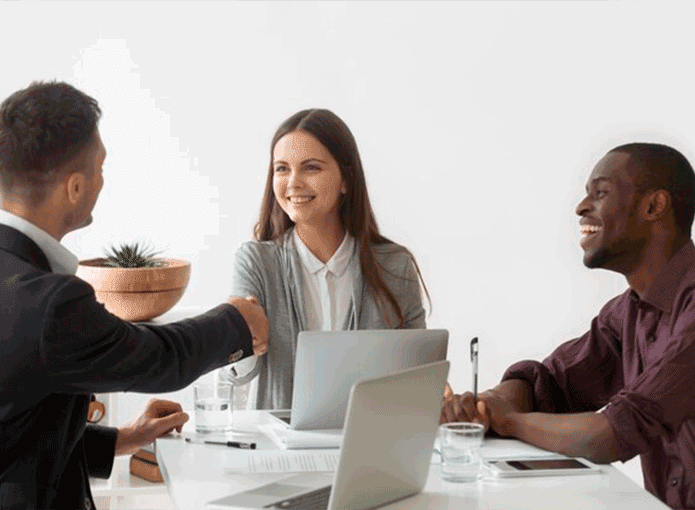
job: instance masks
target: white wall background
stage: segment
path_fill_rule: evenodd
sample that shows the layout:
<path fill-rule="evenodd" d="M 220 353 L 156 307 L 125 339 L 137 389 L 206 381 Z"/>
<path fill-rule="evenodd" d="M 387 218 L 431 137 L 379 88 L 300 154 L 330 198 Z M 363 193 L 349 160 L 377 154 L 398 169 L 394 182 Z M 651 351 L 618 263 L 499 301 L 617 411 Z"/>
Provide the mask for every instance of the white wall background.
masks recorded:
<path fill-rule="evenodd" d="M 456 392 L 470 389 L 468 339 L 480 336 L 481 387 L 495 384 L 507 366 L 522 358 L 541 358 L 561 341 L 581 334 L 604 302 L 627 287 L 623 277 L 582 267 L 576 207 L 593 164 L 610 148 L 626 141 L 659 141 L 674 145 L 695 162 L 695 70 L 695 8 L 686 3 L 636 2 L 431 2 L 225 3 L 111 2 L 41 3 L 3 2 L 0 9 L 1 98 L 37 79 L 62 79 L 73 83 L 98 99 L 104 112 L 100 130 L 108 151 L 103 191 L 90 227 L 65 237 L 64 244 L 82 258 L 100 256 L 106 243 L 140 239 L 193 261 L 192 279 L 181 306 L 212 306 L 224 299 L 230 286 L 229 263 L 237 246 L 249 238 L 258 212 L 268 161 L 269 141 L 278 124 L 300 108 L 327 107 L 343 117 L 357 137 L 377 218 L 384 234 L 412 249 L 420 265 L 435 306 L 427 324 L 451 330 L 451 381 Z"/>

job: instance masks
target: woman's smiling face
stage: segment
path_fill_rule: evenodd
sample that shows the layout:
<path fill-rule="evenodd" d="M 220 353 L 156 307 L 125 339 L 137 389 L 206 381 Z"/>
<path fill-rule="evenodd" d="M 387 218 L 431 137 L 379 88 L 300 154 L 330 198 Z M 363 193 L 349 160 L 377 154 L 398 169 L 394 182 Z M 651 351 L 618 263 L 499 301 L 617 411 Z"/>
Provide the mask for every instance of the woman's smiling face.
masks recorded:
<path fill-rule="evenodd" d="M 339 220 L 340 199 L 346 187 L 338 164 L 328 149 L 313 136 L 306 131 L 298 130 L 289 133 L 279 139 L 273 150 L 273 191 L 278 204 L 295 224 L 324 224 Z"/>

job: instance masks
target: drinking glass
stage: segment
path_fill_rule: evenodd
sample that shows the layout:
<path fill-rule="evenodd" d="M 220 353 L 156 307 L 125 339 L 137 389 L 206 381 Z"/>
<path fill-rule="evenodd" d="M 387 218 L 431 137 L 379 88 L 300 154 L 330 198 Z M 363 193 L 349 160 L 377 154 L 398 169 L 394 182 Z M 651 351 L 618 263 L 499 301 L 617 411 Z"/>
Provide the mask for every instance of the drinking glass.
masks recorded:
<path fill-rule="evenodd" d="M 229 431 L 232 427 L 232 407 L 233 387 L 231 383 L 220 381 L 205 381 L 194 384 L 194 403 L 195 411 L 196 431 L 200 433 L 209 433 L 213 432 L 222 433 Z"/>
<path fill-rule="evenodd" d="M 440 447 L 442 462 L 441 470 L 443 479 L 452 482 L 473 482 L 482 477 L 483 470 L 482 465 L 481 450 L 483 442 L 484 428 L 482 424 L 466 422 L 455 422 L 441 425 L 439 429 Z"/>

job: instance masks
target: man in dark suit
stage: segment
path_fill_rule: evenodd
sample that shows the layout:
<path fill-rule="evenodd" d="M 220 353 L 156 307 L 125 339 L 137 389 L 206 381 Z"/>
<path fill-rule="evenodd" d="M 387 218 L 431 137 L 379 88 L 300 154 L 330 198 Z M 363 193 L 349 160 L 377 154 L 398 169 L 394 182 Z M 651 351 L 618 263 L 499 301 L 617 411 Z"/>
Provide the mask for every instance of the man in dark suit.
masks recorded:
<path fill-rule="evenodd" d="M 47 509 L 94 508 L 87 476 L 109 477 L 115 453 L 129 453 L 170 429 L 180 428 L 187 417 L 176 404 L 153 400 L 139 420 L 119 429 L 87 425 L 87 412 L 92 393 L 120 391 L 159 392 L 179 390 L 209 371 L 252 354 L 264 354 L 267 349 L 267 318 L 253 300 L 233 299 L 194 319 L 163 326 L 135 325 L 118 319 L 97 302 L 92 288 L 74 275 L 78 259 L 58 242 L 67 233 L 90 223 L 92 210 L 103 184 L 102 167 L 106 152 L 97 127 L 100 111 L 96 101 L 66 83 L 36 83 L 11 95 L 0 106 L 0 402 L 0 508 Z"/>

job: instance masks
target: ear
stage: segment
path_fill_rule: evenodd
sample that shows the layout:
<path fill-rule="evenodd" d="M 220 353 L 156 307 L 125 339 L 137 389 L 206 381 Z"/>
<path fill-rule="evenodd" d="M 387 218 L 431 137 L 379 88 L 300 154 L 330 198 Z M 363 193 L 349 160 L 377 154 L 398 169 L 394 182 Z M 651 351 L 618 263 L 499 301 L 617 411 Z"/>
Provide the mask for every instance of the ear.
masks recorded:
<path fill-rule="evenodd" d="M 666 190 L 660 189 L 647 194 L 643 199 L 643 213 L 646 220 L 651 221 L 656 221 L 664 218 L 664 217 L 671 209 L 671 198 L 669 193 Z"/>
<path fill-rule="evenodd" d="M 74 206 L 80 202 L 86 190 L 86 179 L 83 173 L 79 172 L 72 172 L 64 182 L 66 189 L 66 196 L 70 204 Z"/>

